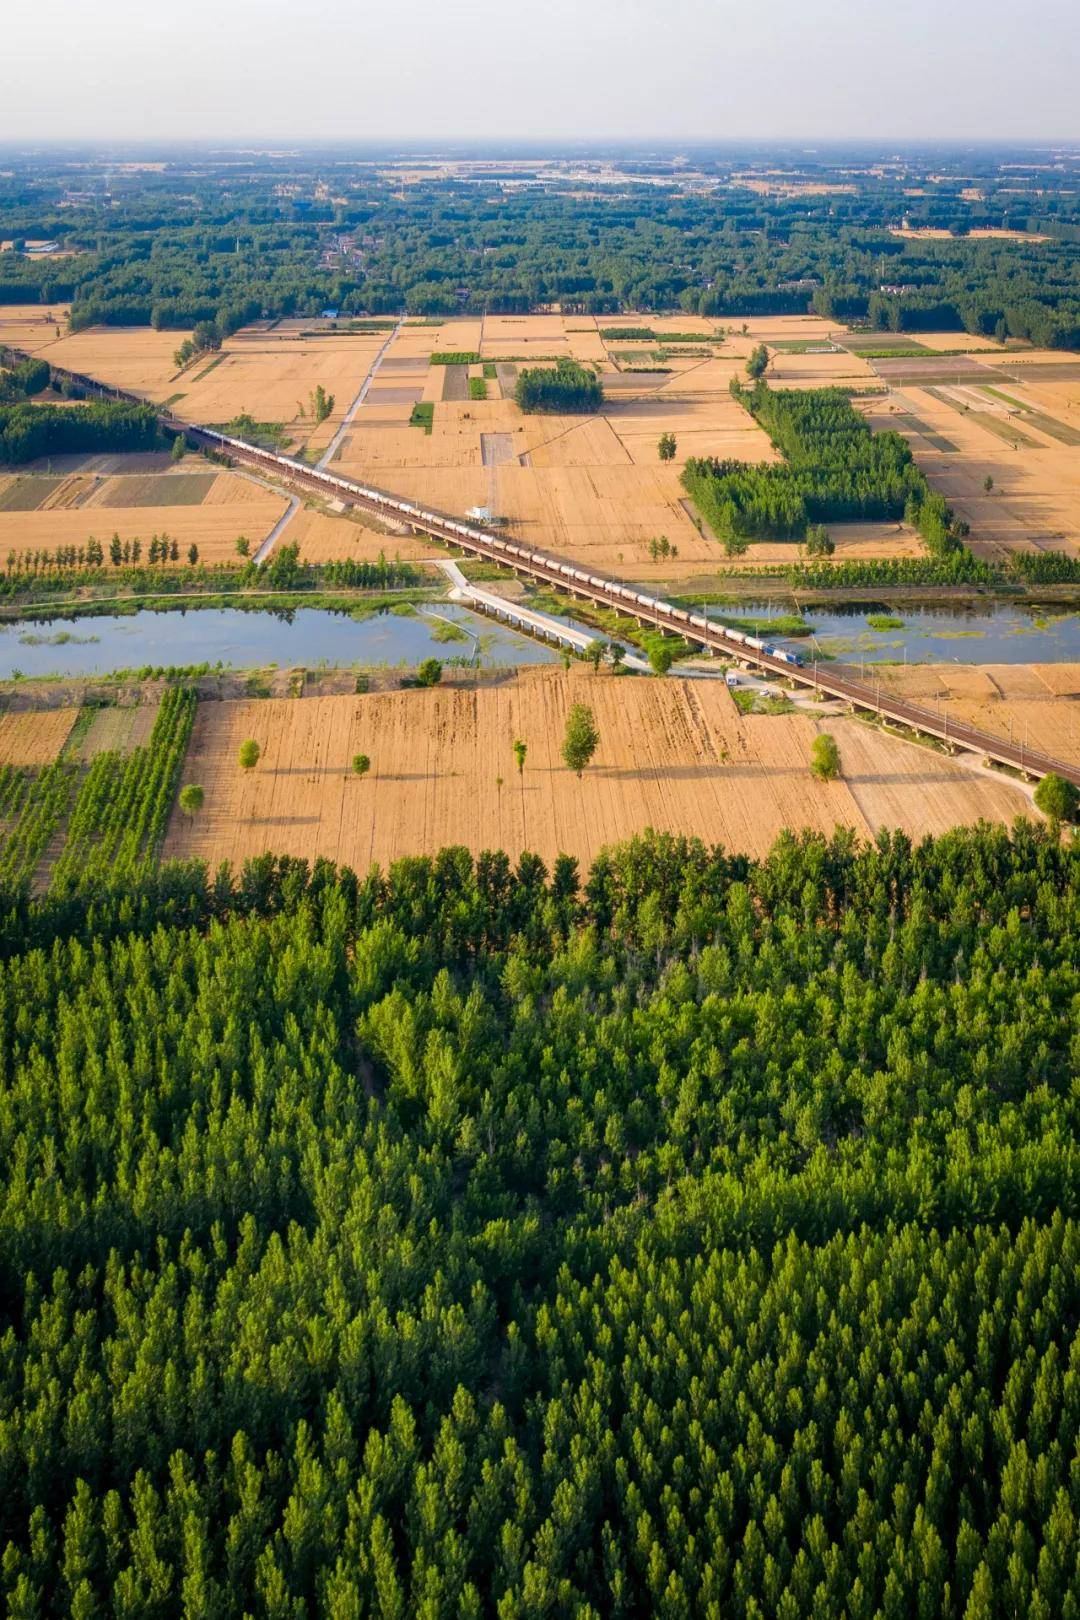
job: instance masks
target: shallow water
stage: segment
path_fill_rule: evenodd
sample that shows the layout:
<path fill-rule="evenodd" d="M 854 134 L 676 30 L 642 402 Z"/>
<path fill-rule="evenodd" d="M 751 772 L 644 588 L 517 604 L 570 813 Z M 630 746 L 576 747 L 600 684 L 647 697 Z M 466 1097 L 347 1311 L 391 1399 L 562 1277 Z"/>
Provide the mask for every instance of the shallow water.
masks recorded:
<path fill-rule="evenodd" d="M 221 663 L 225 667 L 302 666 L 308 668 L 414 664 L 432 655 L 443 661 L 472 657 L 478 648 L 481 667 L 550 662 L 558 657 L 554 650 L 452 603 L 440 602 L 426 612 L 403 616 L 388 610 L 360 620 L 328 610 L 299 608 L 284 614 L 233 609 L 178 609 L 159 613 L 144 610 L 132 615 L 25 621 L 0 626 L 0 678 L 22 675 L 98 675 L 121 669 Z M 440 619 L 453 621 L 466 633 L 459 639 L 441 642 L 434 633 Z"/>
<path fill-rule="evenodd" d="M 801 617 L 813 627 L 813 637 L 775 638 L 778 643 L 798 650 L 804 658 L 812 659 L 815 648 L 849 663 L 904 662 L 915 663 L 1011 663 L 1080 661 L 1080 615 L 1006 604 L 989 604 L 972 610 L 934 605 L 915 606 L 860 603 L 833 607 L 807 606 Z M 867 619 L 882 612 L 903 620 L 902 628 L 872 630 Z M 769 604 L 756 604 L 752 610 L 758 615 L 769 613 Z M 725 609 L 725 618 L 734 619 L 735 615 Z"/>

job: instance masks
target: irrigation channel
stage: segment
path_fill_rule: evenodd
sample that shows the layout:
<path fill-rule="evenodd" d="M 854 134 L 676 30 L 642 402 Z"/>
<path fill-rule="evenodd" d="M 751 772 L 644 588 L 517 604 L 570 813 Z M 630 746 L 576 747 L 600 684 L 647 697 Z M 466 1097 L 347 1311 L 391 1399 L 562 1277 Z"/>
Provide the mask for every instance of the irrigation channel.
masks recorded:
<path fill-rule="evenodd" d="M 228 461 L 275 478 L 288 488 L 322 496 L 331 495 L 348 505 L 398 522 L 458 549 L 630 617 L 706 649 L 846 702 L 852 710 L 870 713 L 944 742 L 949 749 L 962 748 L 1036 778 L 1053 772 L 1080 786 L 1080 768 L 970 726 L 948 722 L 948 717 L 883 690 L 880 683 L 864 682 L 832 663 L 823 665 L 812 657 L 802 666 L 734 639 L 722 626 L 690 624 L 688 611 L 610 578 L 588 573 L 571 563 L 445 513 L 420 508 L 400 497 L 283 455 L 266 451 L 244 440 L 161 414 L 166 432 L 182 435 Z M 99 395 L 146 403 L 141 397 L 55 367 L 54 372 Z"/>

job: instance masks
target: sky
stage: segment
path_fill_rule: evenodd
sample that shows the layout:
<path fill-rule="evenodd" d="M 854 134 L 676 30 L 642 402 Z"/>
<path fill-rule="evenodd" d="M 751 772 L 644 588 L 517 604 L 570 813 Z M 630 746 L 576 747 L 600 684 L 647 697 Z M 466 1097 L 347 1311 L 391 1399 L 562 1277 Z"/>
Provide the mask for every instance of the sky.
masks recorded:
<path fill-rule="evenodd" d="M 196 138 L 240 142 L 485 140 L 664 140 L 1069 141 L 1080 140 L 1080 2 L 1071 0 L 859 0 L 544 0 L 530 6 L 491 0 L 184 0 L 183 6 L 150 5 L 144 0 L 11 0 L 1 34 L 7 68 L 0 105 L 0 143 L 54 140 L 155 142 Z"/>

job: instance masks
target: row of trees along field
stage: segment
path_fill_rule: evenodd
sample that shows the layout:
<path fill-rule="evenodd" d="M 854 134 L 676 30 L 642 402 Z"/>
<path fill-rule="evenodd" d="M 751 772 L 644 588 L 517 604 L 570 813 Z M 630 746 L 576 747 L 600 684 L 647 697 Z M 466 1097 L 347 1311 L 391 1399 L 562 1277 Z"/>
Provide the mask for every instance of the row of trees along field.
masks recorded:
<path fill-rule="evenodd" d="M 621 1615 L 1075 1617 L 1078 1608 L 1080 1380 L 1080 1118 L 1070 1017 L 1079 991 L 1080 865 L 1051 834 L 1022 823 L 923 842 L 785 836 L 762 863 L 651 833 L 602 855 L 591 869 L 454 849 L 358 877 L 267 856 L 236 875 L 175 865 L 44 897 L 0 893 L 1 1271 L 5 1319 L 0 1366 L 0 1575 L 8 1615 L 279 1617 Z"/>
<path fill-rule="evenodd" d="M 160 448 L 164 444 L 154 407 L 119 401 L 99 401 L 68 406 L 36 405 L 27 403 L 0 406 L 0 463 L 18 465 L 42 456 L 111 450 L 132 451 Z"/>
<path fill-rule="evenodd" d="M 3 256 L 0 303 L 71 303 L 72 326 L 146 324 L 187 333 L 200 322 L 219 339 L 260 316 L 315 315 L 327 304 L 349 314 L 523 312 L 559 302 L 566 311 L 673 310 L 736 317 L 807 312 L 898 330 L 965 330 L 1071 348 L 1080 347 L 1080 212 L 1075 161 L 1065 153 L 1060 169 L 989 166 L 978 177 L 942 174 L 948 155 L 914 157 L 904 185 L 896 174 L 868 173 L 866 158 L 813 165 L 791 193 L 748 190 L 721 159 L 706 160 L 717 189 L 689 193 L 673 183 L 598 189 L 589 184 L 507 191 L 496 176 L 465 185 L 449 179 L 401 188 L 396 177 L 334 159 L 334 201 L 319 193 L 319 177 L 289 158 L 268 161 L 240 179 L 233 164 L 179 160 L 168 174 L 144 172 L 98 197 L 57 203 L 71 178 L 39 158 L 18 160 L 18 172 L 0 177 L 0 225 L 6 238 L 55 238 L 70 258 Z M 894 227 L 902 220 L 955 234 L 933 240 L 900 236 Z M 332 268 L 319 266 L 322 249 L 340 237 L 351 243 Z M 969 231 L 986 227 L 1024 232 L 1020 240 L 974 239 Z"/>
<path fill-rule="evenodd" d="M 718 537 L 745 540 L 763 538 L 802 539 L 811 524 L 832 521 L 905 518 L 920 531 L 932 553 L 943 554 L 959 546 L 964 529 L 941 496 L 930 490 L 903 436 L 890 430 L 875 434 L 841 388 L 773 390 L 760 376 L 749 392 L 734 378 L 731 390 L 762 425 L 785 458 L 782 464 L 760 464 L 714 458 L 689 458 L 681 481 Z"/>

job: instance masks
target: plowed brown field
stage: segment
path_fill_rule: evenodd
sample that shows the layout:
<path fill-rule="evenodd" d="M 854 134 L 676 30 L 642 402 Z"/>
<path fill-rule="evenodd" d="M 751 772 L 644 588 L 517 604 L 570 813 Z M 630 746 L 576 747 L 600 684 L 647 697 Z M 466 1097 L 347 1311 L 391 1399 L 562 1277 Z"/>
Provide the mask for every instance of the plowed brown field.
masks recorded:
<path fill-rule="evenodd" d="M 35 767 L 51 764 L 60 753 L 78 713 L 75 707 L 38 712 L 27 711 L 0 716 L 0 764 L 21 767 Z"/>
<path fill-rule="evenodd" d="M 235 862 L 266 850 L 340 860 L 357 868 L 458 843 L 472 848 L 533 849 L 549 860 L 562 850 L 588 862 L 601 847 L 649 827 L 694 835 L 750 854 L 764 854 L 783 828 L 850 826 L 866 837 L 879 826 L 898 824 L 917 834 L 983 818 L 1009 821 L 1028 805 L 1020 789 L 967 773 L 943 758 L 847 720 L 834 722 L 847 779 L 823 786 L 811 776 L 808 758 L 817 723 L 807 715 L 743 717 L 722 682 L 598 677 L 577 672 L 533 671 L 499 687 L 382 693 L 364 696 L 201 705 L 183 777 L 206 787 L 206 807 L 191 823 L 174 811 L 165 854 Z M 594 709 L 602 743 L 581 782 L 563 766 L 559 753 L 568 705 L 586 699 Z M 259 741 L 263 755 L 256 770 L 245 774 L 236 763 L 239 744 L 249 735 Z M 350 775 L 349 760 L 359 750 L 371 756 L 371 775 L 361 780 Z M 511 749 L 514 737 L 525 739 L 529 751 L 524 777 L 518 778 Z"/>

